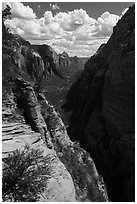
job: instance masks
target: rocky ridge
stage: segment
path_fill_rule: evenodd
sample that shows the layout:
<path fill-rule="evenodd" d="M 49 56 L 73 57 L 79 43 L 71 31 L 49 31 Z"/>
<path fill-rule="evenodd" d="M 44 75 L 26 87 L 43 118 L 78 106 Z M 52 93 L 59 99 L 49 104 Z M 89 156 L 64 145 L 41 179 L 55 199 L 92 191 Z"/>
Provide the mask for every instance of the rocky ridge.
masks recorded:
<path fill-rule="evenodd" d="M 79 144 L 73 143 L 68 136 L 64 123 L 63 123 L 59 114 L 52 105 L 49 104 L 43 92 L 43 88 L 42 84 L 46 76 L 49 64 L 52 68 L 52 62 L 45 66 L 43 60 L 39 54 L 31 48 L 30 44 L 27 43 L 17 36 L 11 35 L 8 38 L 3 39 L 3 74 L 2 78 L 3 82 L 2 93 L 3 94 L 2 101 L 3 110 L 2 114 L 3 126 L 3 139 L 2 144 L 3 150 L 3 159 L 7 157 L 9 153 L 10 153 L 17 149 L 22 149 L 27 143 L 31 148 L 43 150 L 43 158 L 49 155 L 50 159 L 49 167 L 51 168 L 52 176 L 50 177 L 39 201 L 52 201 L 57 202 L 76 201 L 108 201 L 107 193 L 103 179 L 98 173 L 94 163 L 88 153 L 79 146 Z M 6 167 L 3 163 L 3 175 Z M 43 165 L 47 165 L 44 162 Z"/>
<path fill-rule="evenodd" d="M 103 176 L 107 184 L 111 201 L 134 201 L 135 197 L 135 188 L 134 184 L 135 168 L 134 159 L 135 155 L 134 150 L 134 137 L 135 103 L 135 50 L 135 6 L 132 6 L 120 20 L 114 28 L 113 33 L 108 42 L 100 47 L 96 54 L 89 59 L 85 65 L 85 68 L 81 76 L 72 86 L 68 94 L 66 103 L 63 107 L 67 112 L 71 111 L 70 121 L 70 125 L 68 129 L 68 133 L 72 140 L 78 140 L 84 149 L 88 150 L 93 158 L 99 171 Z"/>

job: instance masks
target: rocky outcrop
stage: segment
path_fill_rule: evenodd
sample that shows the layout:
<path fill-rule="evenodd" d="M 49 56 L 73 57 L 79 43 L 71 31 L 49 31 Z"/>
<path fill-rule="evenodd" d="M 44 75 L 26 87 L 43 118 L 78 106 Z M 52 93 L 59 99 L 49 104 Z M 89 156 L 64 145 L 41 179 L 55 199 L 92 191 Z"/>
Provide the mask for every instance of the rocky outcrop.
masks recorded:
<path fill-rule="evenodd" d="M 93 161 L 87 153 L 81 148 L 80 148 L 79 144 L 72 143 L 67 134 L 66 128 L 61 119 L 59 115 L 55 110 L 53 106 L 49 104 L 44 95 L 41 93 L 38 94 L 37 97 L 33 89 L 28 82 L 27 82 L 19 78 L 15 80 L 15 86 L 14 91 L 17 101 L 17 106 L 23 110 L 26 122 L 30 124 L 32 128 L 36 132 L 40 133 L 40 136 L 47 148 L 54 149 L 60 159 L 65 165 L 67 169 L 70 173 L 73 179 L 76 189 L 76 199 L 80 201 L 90 200 L 91 201 L 108 201 L 107 192 L 104 183 L 103 179 L 97 172 L 95 165 Z"/>
<path fill-rule="evenodd" d="M 103 176 L 107 184 L 110 198 L 113 201 L 134 201 L 135 197 L 134 174 L 135 167 L 134 160 L 134 122 L 135 118 L 134 113 L 134 104 L 135 100 L 134 96 L 135 92 L 135 47 L 135 6 L 132 6 L 127 12 L 119 21 L 113 31 L 113 33 L 106 45 L 103 44 L 99 49 L 96 54 L 89 59 L 81 76 L 72 86 L 68 94 L 66 103 L 63 107 L 67 111 L 71 111 L 70 124 L 68 132 L 72 140 L 79 140 L 82 146 L 89 151 L 95 162 L 98 170 Z"/>
<path fill-rule="evenodd" d="M 48 169 L 49 167 L 51 173 L 48 179 L 47 178 L 47 183 L 45 186 L 45 188 L 41 194 L 39 200 L 37 201 L 44 202 L 74 202 L 75 200 L 75 190 L 73 182 L 71 177 L 69 173 L 66 169 L 62 162 L 60 162 L 60 161 L 55 152 L 55 151 L 46 148 L 41 137 L 40 133 L 37 133 L 31 130 L 30 126 L 27 125 L 22 123 L 3 123 L 2 128 L 2 135 L 3 133 L 2 142 L 2 151 L 3 159 L 7 157 L 8 157 L 9 152 L 10 154 L 14 151 L 18 149 L 24 149 L 22 148 L 26 146 L 24 145 L 28 145 L 33 149 L 43 151 L 43 160 L 48 157 L 50 161 L 50 163 L 48 163 Z M 5 172 L 5 168 L 8 168 L 7 167 L 3 161 L 3 175 Z M 43 161 L 43 167 L 45 164 L 45 170 L 46 168 L 47 163 Z M 47 176 L 46 173 L 45 176 Z"/>
<path fill-rule="evenodd" d="M 63 54 L 59 54 L 59 64 L 61 67 L 65 67 L 71 65 L 71 59 L 67 53 L 65 52 L 61 53 Z"/>

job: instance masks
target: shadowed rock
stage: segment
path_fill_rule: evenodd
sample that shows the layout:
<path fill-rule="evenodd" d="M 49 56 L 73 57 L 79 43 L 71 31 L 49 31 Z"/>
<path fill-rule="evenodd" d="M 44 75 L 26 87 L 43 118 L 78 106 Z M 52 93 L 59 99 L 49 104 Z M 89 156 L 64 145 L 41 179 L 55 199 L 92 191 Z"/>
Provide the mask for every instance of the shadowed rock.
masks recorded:
<path fill-rule="evenodd" d="M 113 201 L 134 201 L 135 197 L 134 174 L 135 174 L 134 153 L 134 125 L 135 118 L 134 114 L 135 112 L 134 108 L 135 98 L 135 6 L 132 6 L 120 20 L 114 28 L 113 33 L 106 45 L 103 44 L 99 49 L 96 54 L 91 57 L 87 62 L 84 70 L 80 78 L 72 86 L 67 96 L 66 104 L 62 107 L 67 111 L 71 111 L 70 121 L 70 125 L 68 129 L 68 133 L 72 140 L 79 140 L 82 146 L 89 151 L 95 162 L 98 170 L 103 176 L 108 186 L 108 190 L 110 197 Z"/>

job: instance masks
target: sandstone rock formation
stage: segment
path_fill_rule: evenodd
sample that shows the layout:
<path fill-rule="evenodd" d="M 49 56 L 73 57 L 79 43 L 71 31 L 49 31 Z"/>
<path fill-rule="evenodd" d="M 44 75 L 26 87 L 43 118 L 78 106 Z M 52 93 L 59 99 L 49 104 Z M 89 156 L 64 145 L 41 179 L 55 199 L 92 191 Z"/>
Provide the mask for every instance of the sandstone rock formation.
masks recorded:
<path fill-rule="evenodd" d="M 43 157 L 49 156 L 51 159 L 49 164 L 48 164 L 51 169 L 52 175 L 48 180 L 39 201 L 52 201 L 57 202 L 76 201 L 108 201 L 107 193 L 103 179 L 98 173 L 93 161 L 87 152 L 82 149 L 79 145 L 74 143 L 70 140 L 65 127 L 59 114 L 52 105 L 49 104 L 43 92 L 43 88 L 42 83 L 46 83 L 45 79 L 49 66 L 52 67 L 53 59 L 50 61 L 47 57 L 44 62 L 40 55 L 28 44 L 16 36 L 10 34 L 10 39 L 5 38 L 3 41 L 3 83 L 2 92 L 3 96 L 2 100 L 3 110 L 3 158 L 7 158 L 9 153 L 10 153 L 17 149 L 22 149 L 27 143 L 31 148 L 43 150 Z M 3 175 L 6 167 L 3 163 Z M 49 61 L 45 67 L 45 61 Z M 43 165 L 47 165 L 44 162 Z"/>
<path fill-rule="evenodd" d="M 108 199 L 107 194 L 102 177 L 99 176 L 93 161 L 90 157 L 78 144 L 76 145 L 72 143 L 67 134 L 66 128 L 61 119 L 59 115 L 55 110 L 53 106 L 49 104 L 44 95 L 41 93 L 38 94 L 37 97 L 33 89 L 30 84 L 26 82 L 22 79 L 19 78 L 15 80 L 15 86 L 14 90 L 15 96 L 17 100 L 17 103 L 24 112 L 24 117 L 25 115 L 26 122 L 30 124 L 33 130 L 40 133 L 42 139 L 47 147 L 55 150 L 59 158 L 63 162 L 70 173 L 73 179 L 76 186 L 77 199 L 80 201 L 88 199 L 94 201 L 107 201 Z M 78 174 L 79 171 L 79 176 Z"/>
<path fill-rule="evenodd" d="M 50 46 L 44 44 L 42 45 L 31 45 L 31 46 L 34 50 L 38 52 L 42 59 L 43 59 L 45 67 L 47 67 L 47 69 L 50 74 L 54 74 L 62 78 L 64 78 L 65 77 L 62 72 L 61 69 L 62 68 L 68 67 L 77 64 L 78 68 L 79 66 L 79 62 L 80 60 L 76 57 L 78 56 L 73 57 L 69 57 L 69 56 L 66 52 L 62 52 L 64 53 L 58 55 Z"/>
<path fill-rule="evenodd" d="M 135 197 L 134 174 L 135 167 L 134 160 L 134 122 L 135 118 L 134 113 L 134 104 L 135 100 L 134 96 L 135 92 L 135 47 L 135 6 L 132 6 L 127 12 L 119 21 L 113 31 L 113 33 L 106 45 L 103 44 L 99 49 L 96 54 L 91 57 L 87 62 L 81 77 L 72 86 L 68 94 L 66 103 L 63 107 L 67 111 L 71 111 L 70 124 L 68 131 L 70 137 L 74 140 L 79 140 L 82 146 L 89 151 L 95 162 L 98 170 L 103 176 L 107 184 L 110 198 L 113 201 L 134 201 Z"/>
<path fill-rule="evenodd" d="M 43 140 L 41 140 L 41 136 L 40 133 L 37 133 L 31 130 L 30 126 L 27 125 L 22 123 L 11 123 L 13 122 L 7 123 L 8 122 L 4 123 L 3 122 L 2 133 L 3 131 L 2 144 L 2 150 L 3 158 L 9 157 L 8 156 L 8 154 L 18 149 L 22 149 L 26 144 L 30 146 L 32 148 L 36 150 L 36 149 L 43 150 L 43 159 L 48 156 L 49 157 L 51 162 L 48 164 L 51 172 L 51 174 L 47 181 L 47 185 L 46 185 L 44 190 L 40 197 L 39 201 L 42 202 L 42 201 L 47 202 L 63 202 L 61 201 L 68 202 L 75 201 L 75 190 L 73 182 L 71 177 L 69 173 L 66 169 L 62 162 L 59 160 L 55 152 L 55 151 L 48 149 L 44 144 Z M 5 173 L 5 169 L 6 167 L 3 162 L 3 174 Z M 46 163 L 43 162 L 43 163 L 44 164 L 46 169 Z"/>

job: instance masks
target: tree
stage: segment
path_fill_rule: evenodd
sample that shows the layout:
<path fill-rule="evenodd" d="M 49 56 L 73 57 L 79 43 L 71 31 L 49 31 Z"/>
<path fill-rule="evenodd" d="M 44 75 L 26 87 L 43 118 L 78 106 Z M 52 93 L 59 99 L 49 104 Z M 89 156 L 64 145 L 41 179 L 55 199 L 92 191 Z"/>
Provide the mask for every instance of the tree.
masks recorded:
<path fill-rule="evenodd" d="M 2 21 L 4 22 L 6 19 L 11 18 L 11 9 L 9 5 L 7 5 L 7 6 L 2 12 Z"/>
<path fill-rule="evenodd" d="M 5 22 L 6 19 L 10 19 L 11 17 L 11 10 L 10 6 L 6 5 L 8 6 L 2 11 L 2 38 L 6 38 L 8 34 L 9 36 L 10 32 L 9 28 L 6 27 L 4 22 Z"/>

